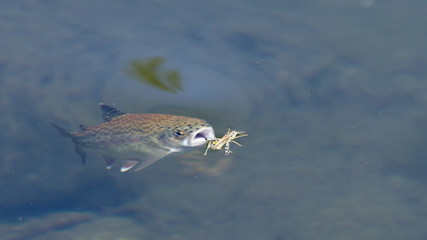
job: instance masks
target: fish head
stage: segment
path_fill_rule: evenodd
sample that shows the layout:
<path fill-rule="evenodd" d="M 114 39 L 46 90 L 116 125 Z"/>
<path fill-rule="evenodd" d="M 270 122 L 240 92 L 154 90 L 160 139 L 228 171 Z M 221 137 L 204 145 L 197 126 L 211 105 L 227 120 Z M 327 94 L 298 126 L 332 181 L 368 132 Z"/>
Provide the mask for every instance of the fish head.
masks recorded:
<path fill-rule="evenodd" d="M 205 120 L 187 117 L 179 116 L 172 116 L 169 120 L 167 125 L 166 132 L 163 136 L 163 143 L 171 147 L 177 148 L 194 147 L 200 146 L 207 143 L 207 141 L 215 139 L 214 129 Z"/>

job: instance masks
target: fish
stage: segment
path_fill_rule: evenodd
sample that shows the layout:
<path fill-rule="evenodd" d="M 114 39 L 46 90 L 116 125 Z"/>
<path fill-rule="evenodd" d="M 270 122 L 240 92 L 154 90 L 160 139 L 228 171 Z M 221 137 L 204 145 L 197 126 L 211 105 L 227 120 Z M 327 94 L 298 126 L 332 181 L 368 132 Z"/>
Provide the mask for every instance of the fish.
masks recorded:
<path fill-rule="evenodd" d="M 85 164 L 87 153 L 92 152 L 99 153 L 103 156 L 107 169 L 111 169 L 114 163 L 118 160 L 122 161 L 120 171 L 125 172 L 131 169 L 138 171 L 143 169 L 169 154 L 200 146 L 206 144 L 211 140 L 216 139 L 213 127 L 204 120 L 196 118 L 166 114 L 148 113 L 131 114 L 123 112 L 111 106 L 100 102 L 104 122 L 91 127 L 80 126 L 80 131 L 69 131 L 54 123 L 51 123 L 58 131 L 62 135 L 71 139 L 74 144 L 76 153 L 81 157 L 83 164 Z"/>

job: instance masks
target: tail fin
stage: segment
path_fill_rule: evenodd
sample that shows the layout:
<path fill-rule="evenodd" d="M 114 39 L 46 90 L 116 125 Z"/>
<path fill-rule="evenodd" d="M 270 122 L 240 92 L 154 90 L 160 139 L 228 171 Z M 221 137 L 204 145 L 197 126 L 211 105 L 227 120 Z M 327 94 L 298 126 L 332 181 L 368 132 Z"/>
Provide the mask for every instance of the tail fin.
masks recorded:
<path fill-rule="evenodd" d="M 60 135 L 71 138 L 72 139 L 74 144 L 75 144 L 75 150 L 77 154 L 81 157 L 83 165 L 85 165 L 86 159 L 86 153 L 81 150 L 81 149 L 75 141 L 75 138 L 71 132 L 61 127 L 56 124 L 51 122 L 52 125 L 57 129 L 60 134 Z"/>
<path fill-rule="evenodd" d="M 62 136 L 69 137 L 70 137 L 71 139 L 72 135 L 70 132 L 54 123 L 51 122 L 51 123 L 58 131 Z"/>

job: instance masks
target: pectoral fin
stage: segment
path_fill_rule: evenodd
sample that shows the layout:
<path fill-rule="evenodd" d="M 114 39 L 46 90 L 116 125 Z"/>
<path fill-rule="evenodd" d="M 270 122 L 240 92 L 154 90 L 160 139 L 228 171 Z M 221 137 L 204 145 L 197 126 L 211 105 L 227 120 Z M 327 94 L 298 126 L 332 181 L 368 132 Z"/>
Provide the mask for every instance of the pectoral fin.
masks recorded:
<path fill-rule="evenodd" d="M 121 172 L 124 172 L 129 170 L 135 167 L 135 171 L 139 171 L 145 168 L 160 159 L 173 152 L 178 152 L 181 150 L 175 149 L 170 149 L 169 151 L 165 151 L 162 149 L 157 149 L 159 150 L 154 150 L 148 154 L 146 154 L 140 158 L 127 158 L 123 163 L 121 168 Z"/>
<path fill-rule="evenodd" d="M 154 153 L 153 153 L 149 155 L 142 159 L 141 160 L 135 170 L 135 171 L 139 171 L 147 167 L 155 162 L 160 159 L 173 152 L 174 151 L 169 151 L 167 152 L 163 151 L 159 152 L 161 151 Z"/>

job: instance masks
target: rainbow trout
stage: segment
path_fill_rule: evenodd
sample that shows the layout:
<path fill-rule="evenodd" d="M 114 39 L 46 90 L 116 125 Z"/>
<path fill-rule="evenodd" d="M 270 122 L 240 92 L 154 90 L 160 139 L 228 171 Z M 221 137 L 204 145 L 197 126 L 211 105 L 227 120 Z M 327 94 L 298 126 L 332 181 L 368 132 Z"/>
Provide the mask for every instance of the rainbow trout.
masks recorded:
<path fill-rule="evenodd" d="M 52 124 L 59 132 L 62 135 L 70 138 L 75 145 L 75 150 L 85 164 L 86 152 L 96 152 L 101 153 L 106 163 L 106 168 L 110 169 L 116 160 L 123 160 L 121 168 L 121 173 L 131 169 L 140 170 L 148 166 L 163 157 L 174 152 L 179 152 L 187 148 L 200 146 L 215 138 L 214 129 L 204 120 L 188 117 L 163 114 L 128 114 L 106 104 L 100 103 L 105 122 L 91 127 L 85 127 L 81 126 L 81 131 L 76 132 L 67 130 L 53 123 Z"/>

